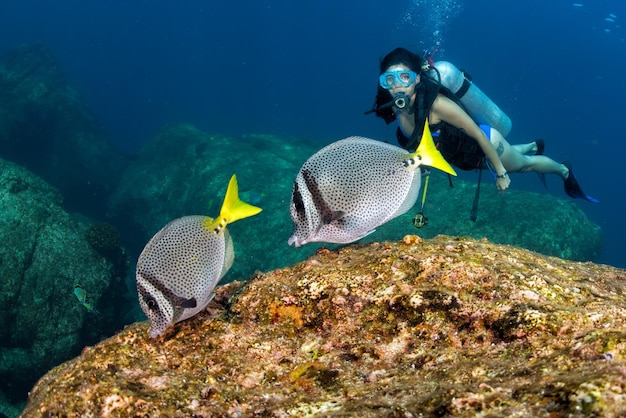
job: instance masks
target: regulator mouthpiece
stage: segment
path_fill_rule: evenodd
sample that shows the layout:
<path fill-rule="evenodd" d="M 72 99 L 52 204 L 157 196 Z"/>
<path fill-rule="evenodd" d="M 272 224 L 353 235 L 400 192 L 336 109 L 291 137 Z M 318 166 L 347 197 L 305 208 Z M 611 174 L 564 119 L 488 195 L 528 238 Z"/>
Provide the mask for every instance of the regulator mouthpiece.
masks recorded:
<path fill-rule="evenodd" d="M 400 92 L 395 95 L 391 101 L 377 107 L 375 107 L 365 112 L 366 115 L 372 113 L 394 106 L 399 109 L 404 109 L 408 107 L 410 103 L 410 98 L 405 93 Z"/>
<path fill-rule="evenodd" d="M 401 92 L 394 96 L 393 101 L 394 106 L 398 108 L 399 109 L 404 109 L 408 106 L 410 102 L 410 99 L 405 93 Z"/>

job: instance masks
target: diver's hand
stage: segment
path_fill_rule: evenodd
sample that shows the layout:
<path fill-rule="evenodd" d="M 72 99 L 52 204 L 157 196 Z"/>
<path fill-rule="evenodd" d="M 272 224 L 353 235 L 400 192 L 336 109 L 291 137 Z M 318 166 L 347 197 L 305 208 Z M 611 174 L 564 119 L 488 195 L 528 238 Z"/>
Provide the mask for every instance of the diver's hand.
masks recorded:
<path fill-rule="evenodd" d="M 504 193 L 509 187 L 511 182 L 509 176 L 505 173 L 503 177 L 497 177 L 496 180 L 496 187 L 499 192 Z"/>

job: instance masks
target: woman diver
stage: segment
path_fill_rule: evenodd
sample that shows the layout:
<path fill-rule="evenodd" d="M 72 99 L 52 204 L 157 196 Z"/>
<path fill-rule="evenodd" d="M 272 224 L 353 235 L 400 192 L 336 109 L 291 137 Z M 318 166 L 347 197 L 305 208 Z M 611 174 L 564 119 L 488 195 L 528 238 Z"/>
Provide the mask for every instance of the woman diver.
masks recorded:
<path fill-rule="evenodd" d="M 385 56 L 380 63 L 379 83 L 374 108 L 367 113 L 374 113 L 388 124 L 395 120 L 398 121 L 397 139 L 400 145 L 407 149 L 414 150 L 419 142 L 426 117 L 435 141 L 444 158 L 461 169 L 468 170 L 483 167 L 484 156 L 495 177 L 497 189 L 502 192 L 508 190 L 511 181 L 507 173 L 522 172 L 536 172 L 542 174 L 557 174 L 563 179 L 566 193 L 573 198 L 581 198 L 593 202 L 598 200 L 584 194 L 573 173 L 570 163 L 559 163 L 543 155 L 544 141 L 538 140 L 527 144 L 511 145 L 497 129 L 487 125 L 478 125 L 451 91 L 443 86 L 440 81 L 425 72 L 432 68 L 432 60 L 425 61 L 421 56 L 403 48 L 396 48 Z"/>

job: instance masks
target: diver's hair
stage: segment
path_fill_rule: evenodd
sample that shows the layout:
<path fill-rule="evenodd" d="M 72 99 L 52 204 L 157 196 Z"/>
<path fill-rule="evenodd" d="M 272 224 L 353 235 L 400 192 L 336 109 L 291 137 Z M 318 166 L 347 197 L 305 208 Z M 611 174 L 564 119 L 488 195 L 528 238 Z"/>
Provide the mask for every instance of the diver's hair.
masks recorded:
<path fill-rule="evenodd" d="M 390 52 L 381 59 L 380 64 L 379 75 L 383 74 L 388 68 L 394 65 L 402 64 L 406 66 L 411 70 L 419 74 L 421 70 L 423 59 L 420 55 L 413 53 L 405 48 L 399 47 Z M 377 108 L 391 101 L 392 97 L 388 90 L 384 89 L 378 84 L 374 107 Z M 395 116 L 391 107 L 387 107 L 382 109 L 376 110 L 376 116 L 381 118 L 388 124 L 395 120 Z"/>

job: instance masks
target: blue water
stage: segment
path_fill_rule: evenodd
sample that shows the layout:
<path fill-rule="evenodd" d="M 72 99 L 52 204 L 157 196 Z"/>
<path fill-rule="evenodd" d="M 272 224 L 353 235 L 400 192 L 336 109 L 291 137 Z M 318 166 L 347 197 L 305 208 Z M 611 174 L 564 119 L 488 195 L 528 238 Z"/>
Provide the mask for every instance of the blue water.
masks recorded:
<path fill-rule="evenodd" d="M 626 114 L 623 102 L 626 92 L 626 66 L 625 41 L 626 3 L 620 0 L 526 1 L 513 2 L 433 0 L 416 0 L 343 2 L 320 0 L 314 2 L 185 0 L 180 2 L 149 0 L 65 1 L 23 0 L 0 5 L 0 53 L 22 43 L 44 43 L 51 47 L 70 83 L 80 91 L 114 143 L 131 154 L 169 122 L 189 122 L 208 132 L 235 135 L 246 132 L 267 133 L 323 142 L 354 134 L 392 140 L 393 130 L 376 117 L 362 115 L 373 104 L 379 58 L 394 47 L 403 46 L 420 51 L 439 41 L 443 47 L 435 58 L 448 60 L 469 71 L 477 84 L 513 118 L 512 144 L 545 137 L 547 154 L 558 160 L 570 160 L 585 191 L 601 200 L 601 204 L 579 203 L 585 212 L 605 230 L 605 250 L 600 262 L 626 268 L 622 245 L 626 227 L 623 217 L 625 197 L 622 166 L 626 158 Z M 513 175 L 512 187 L 545 192 L 535 175 Z M 552 177 L 549 192 L 563 195 L 561 181 Z"/>

